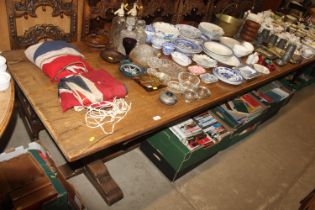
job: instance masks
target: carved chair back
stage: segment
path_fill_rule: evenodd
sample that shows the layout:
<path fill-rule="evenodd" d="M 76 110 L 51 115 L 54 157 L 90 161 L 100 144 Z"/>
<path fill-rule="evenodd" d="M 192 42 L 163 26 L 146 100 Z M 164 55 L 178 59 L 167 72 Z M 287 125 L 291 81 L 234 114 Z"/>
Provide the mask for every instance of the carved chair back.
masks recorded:
<path fill-rule="evenodd" d="M 11 49 L 25 48 L 30 45 L 34 44 L 43 39 L 64 40 L 70 42 L 76 40 L 77 34 L 77 6 L 78 8 L 77 0 L 6 0 L 6 5 L 8 17 L 9 33 Z M 65 32 L 60 26 L 49 23 L 43 23 L 39 24 L 37 20 L 41 19 L 37 14 L 38 7 L 41 7 L 43 12 L 46 13 L 43 15 L 51 15 L 51 18 L 55 18 L 59 16 L 62 20 L 67 15 L 70 19 L 70 23 L 69 32 Z M 23 26 L 28 25 L 31 23 L 35 23 L 28 28 L 21 33 L 23 34 L 18 34 L 17 21 L 23 19 Z M 51 14 L 46 11 L 47 7 L 52 7 L 52 12 Z"/>

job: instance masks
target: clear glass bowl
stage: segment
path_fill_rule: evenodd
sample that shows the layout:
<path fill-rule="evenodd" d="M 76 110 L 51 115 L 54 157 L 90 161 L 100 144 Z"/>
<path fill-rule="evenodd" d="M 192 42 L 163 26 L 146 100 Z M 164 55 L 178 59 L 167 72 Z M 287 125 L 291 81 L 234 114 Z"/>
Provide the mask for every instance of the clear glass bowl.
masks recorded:
<path fill-rule="evenodd" d="M 192 74 L 188 72 L 182 72 L 178 74 L 178 80 L 181 88 L 185 90 L 188 89 L 196 89 L 198 86 L 200 82 L 200 78 L 199 80 L 198 76 Z"/>

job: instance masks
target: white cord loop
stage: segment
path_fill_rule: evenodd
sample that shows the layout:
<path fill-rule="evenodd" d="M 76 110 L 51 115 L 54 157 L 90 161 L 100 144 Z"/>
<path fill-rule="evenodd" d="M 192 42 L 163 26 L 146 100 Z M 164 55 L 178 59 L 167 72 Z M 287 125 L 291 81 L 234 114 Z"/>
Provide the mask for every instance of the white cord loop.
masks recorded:
<path fill-rule="evenodd" d="M 112 102 L 108 101 L 105 101 L 100 103 L 92 104 L 89 106 L 85 107 L 83 106 L 79 107 L 75 107 L 75 111 L 81 111 L 85 108 L 88 110 L 85 114 L 85 124 L 90 128 L 101 128 L 101 129 L 105 135 L 109 135 L 114 133 L 115 127 L 115 125 L 125 117 L 131 108 L 131 103 L 129 104 L 124 100 L 126 99 L 117 99 L 115 98 Z M 111 124 L 111 129 L 108 131 L 105 130 L 104 125 L 106 124 Z"/>

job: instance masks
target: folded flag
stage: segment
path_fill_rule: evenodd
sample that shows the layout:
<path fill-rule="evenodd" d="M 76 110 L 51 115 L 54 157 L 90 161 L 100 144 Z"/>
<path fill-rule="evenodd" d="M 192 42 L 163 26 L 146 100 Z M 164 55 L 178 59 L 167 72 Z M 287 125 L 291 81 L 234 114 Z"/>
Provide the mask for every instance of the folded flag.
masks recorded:
<path fill-rule="evenodd" d="M 91 70 L 88 72 L 77 75 L 74 75 L 62 78 L 59 83 L 58 87 L 58 91 L 61 102 L 62 110 L 65 111 L 75 106 L 87 106 L 93 104 L 101 103 L 103 101 L 111 101 L 115 98 L 120 98 L 124 97 L 127 93 L 127 89 L 122 83 L 111 76 L 108 72 L 100 70 L 99 71 Z"/>
<path fill-rule="evenodd" d="M 60 98 L 62 110 L 65 111 L 75 106 L 88 106 L 92 104 L 97 104 L 106 101 L 111 101 L 116 98 L 121 98 L 127 95 L 127 89 L 121 82 L 117 80 L 104 70 L 95 70 L 84 60 L 84 56 L 70 44 L 66 42 L 58 40 L 59 41 L 48 41 L 36 44 L 31 46 L 25 50 L 26 57 L 37 66 L 53 81 L 58 81 L 58 94 Z"/>

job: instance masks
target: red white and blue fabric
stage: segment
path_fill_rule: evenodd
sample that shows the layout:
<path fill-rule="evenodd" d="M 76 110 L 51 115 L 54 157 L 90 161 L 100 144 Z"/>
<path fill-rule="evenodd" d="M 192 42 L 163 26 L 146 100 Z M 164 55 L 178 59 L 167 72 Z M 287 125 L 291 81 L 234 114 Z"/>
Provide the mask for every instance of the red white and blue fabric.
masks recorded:
<path fill-rule="evenodd" d="M 54 82 L 58 82 L 58 95 L 60 99 L 62 110 L 65 111 L 75 106 L 87 106 L 93 104 L 101 103 L 105 101 L 110 101 L 116 98 L 121 98 L 127 95 L 127 89 L 121 82 L 117 80 L 104 70 L 95 70 L 84 60 L 84 56 L 71 45 L 63 41 L 46 41 L 48 42 L 39 43 L 29 47 L 25 51 L 26 57 L 37 66 Z"/>

